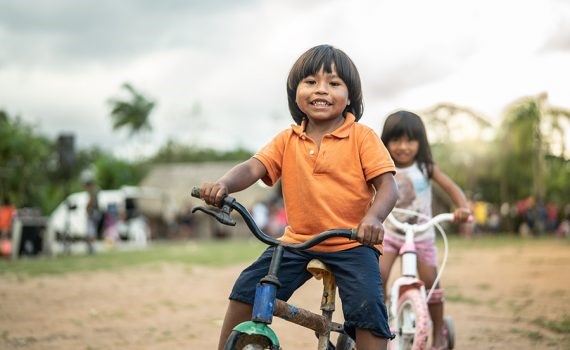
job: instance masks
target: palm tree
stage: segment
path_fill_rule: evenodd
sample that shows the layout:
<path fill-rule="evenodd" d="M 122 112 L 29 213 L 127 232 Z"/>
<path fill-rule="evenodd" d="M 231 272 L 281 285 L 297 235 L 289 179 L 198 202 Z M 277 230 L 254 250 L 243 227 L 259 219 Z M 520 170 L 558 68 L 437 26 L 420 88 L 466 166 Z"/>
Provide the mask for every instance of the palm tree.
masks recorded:
<path fill-rule="evenodd" d="M 130 128 L 130 136 L 131 136 L 142 131 L 150 131 L 152 127 L 149 120 L 149 117 L 155 106 L 155 102 L 150 100 L 139 92 L 129 83 L 125 83 L 121 86 L 128 91 L 130 95 L 130 100 L 124 100 L 113 98 L 109 100 L 111 107 L 110 115 L 113 122 L 113 130 L 124 128 Z"/>
<path fill-rule="evenodd" d="M 536 96 L 526 97 L 515 101 L 506 108 L 503 122 L 502 133 L 499 137 L 501 141 L 504 154 L 511 158 L 518 159 L 524 164 L 531 163 L 532 173 L 532 194 L 539 200 L 544 199 L 545 189 L 545 155 L 553 155 L 565 158 L 566 152 L 564 143 L 565 137 L 565 131 L 561 122 L 566 118 L 570 121 L 570 110 L 548 104 L 546 92 Z M 507 162 L 502 163 L 508 166 Z"/>
<path fill-rule="evenodd" d="M 503 201 L 513 201 L 530 195 L 534 197 L 539 205 L 544 203 L 546 192 L 546 155 L 553 155 L 565 159 L 566 155 L 564 142 L 565 138 L 565 131 L 561 122 L 565 119 L 570 120 L 570 110 L 550 105 L 547 101 L 548 97 L 545 92 L 536 96 L 525 97 L 510 104 L 505 110 L 504 118 L 498 140 L 501 147 L 502 160 L 501 183 L 501 197 Z M 540 232 L 543 225 L 539 225 L 541 218 L 537 217 L 538 228 Z"/>

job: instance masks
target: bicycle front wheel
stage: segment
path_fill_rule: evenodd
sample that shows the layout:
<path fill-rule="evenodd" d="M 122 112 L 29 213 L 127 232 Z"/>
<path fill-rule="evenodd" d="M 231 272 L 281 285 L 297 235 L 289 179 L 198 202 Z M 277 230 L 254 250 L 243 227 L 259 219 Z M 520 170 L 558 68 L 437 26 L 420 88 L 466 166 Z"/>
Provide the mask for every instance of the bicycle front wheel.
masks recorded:
<path fill-rule="evenodd" d="M 429 335 L 430 320 L 429 313 L 425 300 L 418 289 L 409 289 L 401 295 L 398 302 L 397 321 L 396 327 L 398 348 L 402 349 L 423 350 L 427 348 L 427 342 Z"/>
<path fill-rule="evenodd" d="M 335 349 L 338 350 L 356 350 L 356 345 L 354 341 L 354 340 L 347 335 L 343 333 L 341 333 L 338 338 L 337 340 Z"/>
<path fill-rule="evenodd" d="M 270 340 L 266 337 L 262 335 L 256 334 L 248 334 L 233 330 L 228 338 L 224 347 L 224 350 L 279 350 L 281 347 L 275 347 Z"/>

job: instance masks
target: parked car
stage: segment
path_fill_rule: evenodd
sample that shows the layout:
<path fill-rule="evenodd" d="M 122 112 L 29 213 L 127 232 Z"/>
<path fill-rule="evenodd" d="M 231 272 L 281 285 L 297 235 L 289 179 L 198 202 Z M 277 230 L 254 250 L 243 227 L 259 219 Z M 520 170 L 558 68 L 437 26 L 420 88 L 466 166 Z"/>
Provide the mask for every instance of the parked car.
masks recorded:
<path fill-rule="evenodd" d="M 107 239 L 133 243 L 144 246 L 150 237 L 150 229 L 145 216 L 141 213 L 138 202 L 142 199 L 155 198 L 161 198 L 155 189 L 126 186 L 116 190 L 100 190 L 97 197 L 98 207 L 103 213 L 97 236 L 98 240 Z M 86 207 L 88 202 L 88 193 L 84 191 L 71 194 L 61 203 L 57 207 L 50 216 L 47 225 L 44 249 L 51 254 L 55 254 L 75 242 L 85 241 L 87 236 L 88 220 Z M 111 215 L 117 218 L 116 235 L 109 237 L 105 236 L 105 226 L 110 220 Z"/>

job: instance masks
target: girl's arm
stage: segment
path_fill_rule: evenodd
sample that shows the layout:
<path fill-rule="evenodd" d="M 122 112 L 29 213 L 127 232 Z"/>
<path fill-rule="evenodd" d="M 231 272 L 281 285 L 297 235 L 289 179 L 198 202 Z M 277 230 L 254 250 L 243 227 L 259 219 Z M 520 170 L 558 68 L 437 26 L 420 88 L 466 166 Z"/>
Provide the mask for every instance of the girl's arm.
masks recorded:
<path fill-rule="evenodd" d="M 365 245 L 373 245 L 382 243 L 384 236 L 384 230 L 383 223 L 395 205 L 398 198 L 398 190 L 396 182 L 392 173 L 386 173 L 376 177 L 370 181 L 377 191 L 372 204 L 364 217 L 359 224 L 357 236 L 358 241 Z"/>
<path fill-rule="evenodd" d="M 267 171 L 264 165 L 258 160 L 254 158 L 250 158 L 250 159 L 237 165 L 228 171 L 228 172 L 215 182 L 206 182 L 201 185 L 200 193 L 201 197 L 208 204 L 217 206 L 221 206 L 222 197 L 227 194 L 237 192 L 247 188 L 266 175 Z"/>
<path fill-rule="evenodd" d="M 454 213 L 456 223 L 457 222 L 464 222 L 468 219 L 471 214 L 467 201 L 466 197 L 464 193 L 458 185 L 435 165 L 434 165 L 433 169 L 432 178 L 448 195 L 456 206 Z"/>

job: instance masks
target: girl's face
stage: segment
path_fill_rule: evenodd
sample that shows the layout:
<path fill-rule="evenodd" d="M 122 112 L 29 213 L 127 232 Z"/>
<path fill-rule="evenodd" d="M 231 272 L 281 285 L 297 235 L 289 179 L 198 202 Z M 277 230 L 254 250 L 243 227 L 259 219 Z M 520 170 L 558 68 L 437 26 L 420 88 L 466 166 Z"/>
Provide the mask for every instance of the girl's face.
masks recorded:
<path fill-rule="evenodd" d="M 388 150 L 394 161 L 398 167 L 407 167 L 412 165 L 415 160 L 417 154 L 419 149 L 419 141 L 416 139 L 410 139 L 407 135 L 403 135 L 392 139 L 388 142 L 387 146 Z"/>
<path fill-rule="evenodd" d="M 342 116 L 344 110 L 350 102 L 348 97 L 349 95 L 348 88 L 344 81 L 337 75 L 334 65 L 331 73 L 326 73 L 322 67 L 317 74 L 308 76 L 301 80 L 297 87 L 296 94 L 296 102 L 299 108 L 310 120 L 314 122 L 333 121 Z"/>

